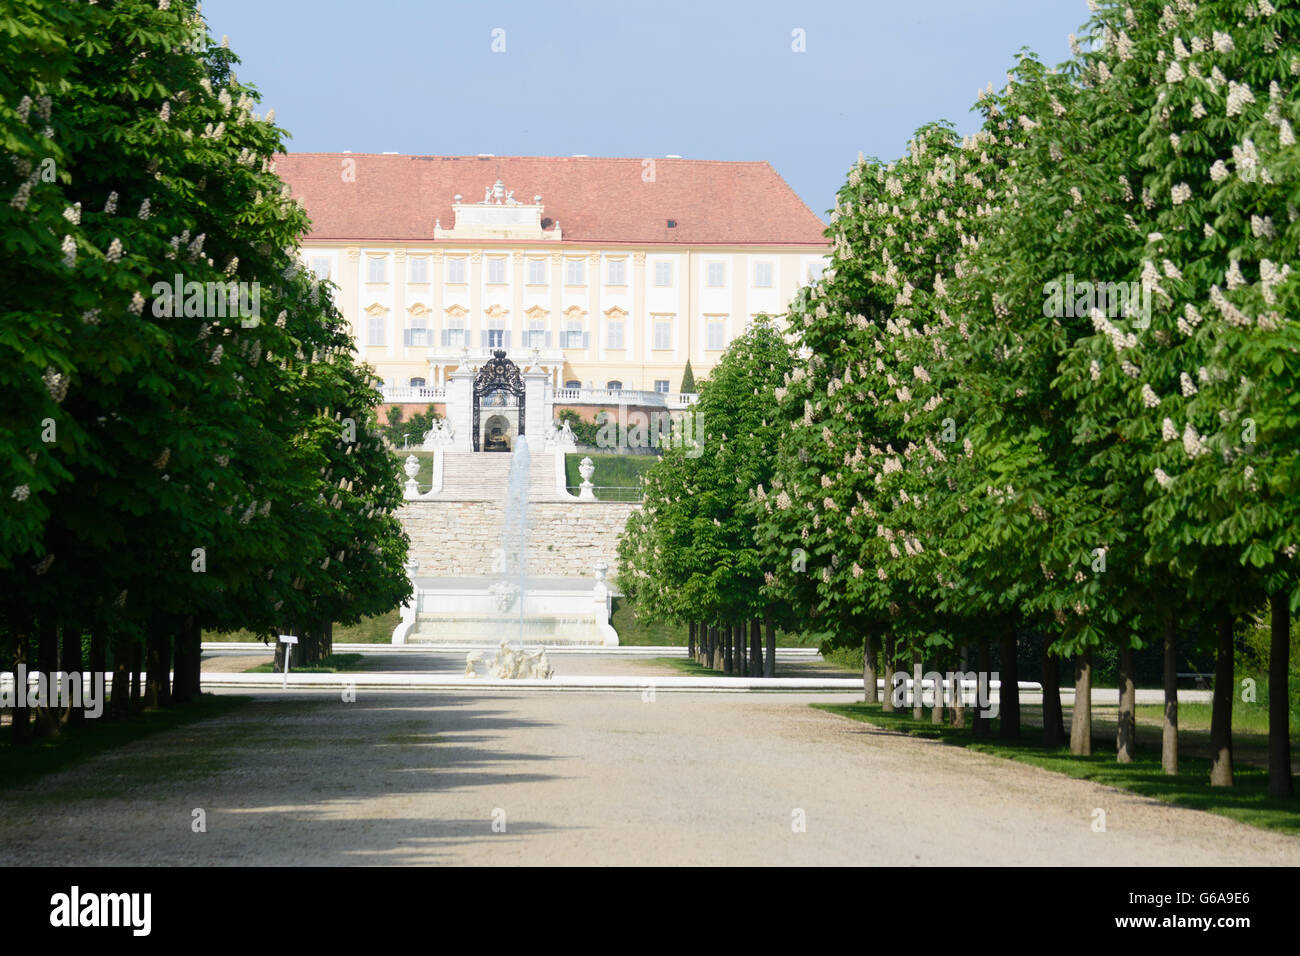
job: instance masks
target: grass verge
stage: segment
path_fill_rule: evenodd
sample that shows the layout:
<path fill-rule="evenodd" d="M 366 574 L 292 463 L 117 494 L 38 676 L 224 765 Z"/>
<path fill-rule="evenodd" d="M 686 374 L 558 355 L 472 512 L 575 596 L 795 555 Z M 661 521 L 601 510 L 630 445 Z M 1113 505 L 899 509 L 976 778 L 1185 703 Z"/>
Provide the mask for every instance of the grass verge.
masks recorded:
<path fill-rule="evenodd" d="M 358 653 L 331 654 L 318 663 L 290 668 L 291 673 L 328 673 L 347 672 L 365 670 L 374 663 Z M 244 669 L 243 673 L 279 673 L 274 669 L 273 662 L 266 662 Z"/>
<path fill-rule="evenodd" d="M 98 755 L 151 735 L 203 720 L 223 715 L 242 706 L 252 699 L 246 697 L 203 695 L 192 703 L 172 708 L 145 711 L 124 719 L 99 719 L 87 721 L 79 727 L 65 727 L 58 736 L 42 738 L 25 747 L 15 748 L 6 741 L 0 745 L 0 789 L 20 786 L 45 775 L 68 768 Z"/>
<path fill-rule="evenodd" d="M 675 669 L 685 675 L 692 676 L 724 677 L 731 676 L 722 671 L 702 666 L 692 659 L 686 658 L 660 657 L 653 658 L 652 662 Z"/>
<path fill-rule="evenodd" d="M 1134 763 L 1123 765 L 1116 763 L 1114 741 L 1094 736 L 1092 756 L 1072 756 L 1066 748 L 1050 748 L 1044 745 L 1041 727 L 1022 727 L 1022 740 L 1014 742 L 972 737 L 970 730 L 912 720 L 910 712 L 885 713 L 878 704 L 850 704 L 814 704 L 810 706 L 879 727 L 1028 764 L 1079 779 L 1083 779 L 1180 806 L 1206 811 L 1254 826 L 1300 836 L 1300 798 L 1280 799 L 1267 797 L 1267 770 L 1252 766 L 1237 766 L 1234 770 L 1234 785 L 1230 788 L 1210 788 L 1208 781 L 1210 762 L 1203 757 L 1181 756 L 1178 776 L 1164 775 L 1158 750 L 1140 750 Z M 999 721 L 993 720 L 992 734 L 998 733 Z"/>
<path fill-rule="evenodd" d="M 355 625 L 335 625 L 333 631 L 333 640 L 334 644 L 361 643 L 386 644 L 391 642 L 392 634 L 400 621 L 400 610 L 395 608 L 387 612 L 363 618 Z M 202 637 L 203 642 L 221 642 L 262 643 L 264 636 L 245 630 L 229 632 L 204 631 Z"/>

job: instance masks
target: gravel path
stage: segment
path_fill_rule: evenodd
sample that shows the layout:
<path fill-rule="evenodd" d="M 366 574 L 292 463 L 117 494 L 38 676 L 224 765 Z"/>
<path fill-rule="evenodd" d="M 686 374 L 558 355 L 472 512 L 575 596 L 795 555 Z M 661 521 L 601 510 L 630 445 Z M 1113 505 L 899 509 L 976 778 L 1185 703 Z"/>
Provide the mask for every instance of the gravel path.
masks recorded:
<path fill-rule="evenodd" d="M 807 706 L 811 699 L 847 699 L 830 695 L 661 693 L 650 703 L 634 692 L 467 692 L 364 694 L 354 704 L 321 695 L 266 696 L 229 715 L 159 734 L 33 784 L 0 792 L 0 865 L 53 864 L 707 864 L 972 864 L 1143 865 L 1300 864 L 1300 841 L 1003 760 L 884 732 Z M 1107 811 L 1107 832 L 1092 832 L 1093 808 Z M 206 833 L 190 829 L 195 807 L 206 811 Z"/>

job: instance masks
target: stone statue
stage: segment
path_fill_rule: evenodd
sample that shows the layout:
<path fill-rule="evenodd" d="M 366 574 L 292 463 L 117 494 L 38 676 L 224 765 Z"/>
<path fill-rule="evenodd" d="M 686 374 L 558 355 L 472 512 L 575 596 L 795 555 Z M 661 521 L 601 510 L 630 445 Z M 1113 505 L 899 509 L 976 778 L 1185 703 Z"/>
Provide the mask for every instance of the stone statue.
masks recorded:
<path fill-rule="evenodd" d="M 404 497 L 408 499 L 417 497 L 419 494 L 418 484 L 416 478 L 420 468 L 419 459 L 413 454 L 409 455 L 404 464 L 404 470 L 408 480 L 406 481 L 404 491 Z"/>
<path fill-rule="evenodd" d="M 489 186 L 485 188 L 485 195 L 482 204 L 490 204 L 492 197 L 492 188 L 493 187 Z"/>
<path fill-rule="evenodd" d="M 582 479 L 578 498 L 582 500 L 591 501 L 595 500 L 594 489 L 591 479 L 594 474 L 594 463 L 590 457 L 584 457 L 579 464 L 579 473 Z"/>
<path fill-rule="evenodd" d="M 424 436 L 423 447 L 427 450 L 433 450 L 438 447 L 450 445 L 454 438 L 454 428 L 449 419 L 443 418 L 435 421 L 430 429 Z"/>
<path fill-rule="evenodd" d="M 499 679 L 550 679 L 554 673 L 544 648 L 531 655 L 511 647 L 504 641 L 500 641 L 496 657 L 489 664 L 490 674 Z M 481 659 L 478 655 L 472 654 L 467 659 L 466 677 L 473 676 L 473 663 Z"/>
<path fill-rule="evenodd" d="M 549 451 L 554 450 L 560 439 L 560 432 L 553 419 L 546 425 L 543 436 L 545 449 Z"/>
<path fill-rule="evenodd" d="M 576 439 L 572 431 L 569 421 L 565 420 L 561 425 L 559 435 L 559 441 L 562 448 L 568 450 L 576 450 Z"/>

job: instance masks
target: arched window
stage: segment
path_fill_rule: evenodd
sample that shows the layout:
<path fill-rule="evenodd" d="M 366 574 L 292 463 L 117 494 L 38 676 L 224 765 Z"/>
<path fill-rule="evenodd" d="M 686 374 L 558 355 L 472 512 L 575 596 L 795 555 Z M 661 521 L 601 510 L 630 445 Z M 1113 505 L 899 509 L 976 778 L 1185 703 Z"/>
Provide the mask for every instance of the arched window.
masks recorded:
<path fill-rule="evenodd" d="M 582 387 L 581 382 L 576 380 L 565 381 L 565 389 L 578 389 Z"/>
<path fill-rule="evenodd" d="M 427 381 L 423 378 L 418 377 L 414 377 L 409 380 L 409 387 L 425 387 Z"/>
<path fill-rule="evenodd" d="M 623 382 L 616 380 L 612 380 L 607 382 L 606 388 L 609 390 L 621 390 L 623 386 Z"/>

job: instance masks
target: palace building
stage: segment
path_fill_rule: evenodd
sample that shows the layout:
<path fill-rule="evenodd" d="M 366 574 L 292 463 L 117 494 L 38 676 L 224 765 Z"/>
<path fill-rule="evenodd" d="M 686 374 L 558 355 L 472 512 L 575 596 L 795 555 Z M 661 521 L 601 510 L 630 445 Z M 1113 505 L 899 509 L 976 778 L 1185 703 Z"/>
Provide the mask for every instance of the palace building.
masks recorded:
<path fill-rule="evenodd" d="M 360 356 L 382 378 L 385 402 L 442 404 L 457 370 L 477 370 L 497 352 L 545 373 L 548 404 L 589 405 L 625 404 L 637 392 L 639 404 L 681 407 L 692 397 L 677 395 L 688 358 L 696 378 L 706 377 L 727 345 L 759 313 L 780 316 L 797 288 L 819 275 L 829 257 L 823 223 L 766 162 L 568 157 L 466 157 L 336 153 L 292 153 L 277 158 L 277 170 L 313 221 L 301 247 L 308 268 L 337 284 L 337 304 L 352 328 Z"/>

